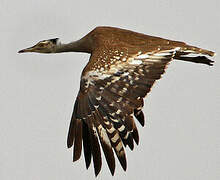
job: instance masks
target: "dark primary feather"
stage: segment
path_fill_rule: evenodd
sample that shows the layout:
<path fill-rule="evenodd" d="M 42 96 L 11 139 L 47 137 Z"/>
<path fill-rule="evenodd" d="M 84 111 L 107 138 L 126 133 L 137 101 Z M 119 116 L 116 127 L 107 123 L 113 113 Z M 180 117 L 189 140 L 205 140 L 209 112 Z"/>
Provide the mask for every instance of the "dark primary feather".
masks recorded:
<path fill-rule="evenodd" d="M 141 125 L 144 126 L 145 123 L 144 116 L 143 112 L 140 110 L 134 109 L 134 115 Z"/>
<path fill-rule="evenodd" d="M 90 165 L 91 161 L 91 153 L 92 155 L 91 147 L 90 136 L 88 126 L 83 120 L 83 142 L 84 156 L 87 170 Z"/>
<path fill-rule="evenodd" d="M 75 139 L 74 146 L 73 157 L 73 161 L 77 161 L 80 157 L 81 156 L 82 144 L 82 121 L 80 119 L 76 119 L 77 123 L 76 121 L 76 126 L 77 128 L 75 132 Z"/>

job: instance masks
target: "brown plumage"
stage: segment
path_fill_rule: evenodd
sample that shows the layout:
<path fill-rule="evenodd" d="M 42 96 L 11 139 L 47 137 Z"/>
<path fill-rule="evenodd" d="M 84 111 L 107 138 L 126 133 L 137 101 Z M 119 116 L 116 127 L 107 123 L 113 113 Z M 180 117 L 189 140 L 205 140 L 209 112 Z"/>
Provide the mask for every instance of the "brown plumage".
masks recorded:
<path fill-rule="evenodd" d="M 214 56 L 214 52 L 188 45 L 183 42 L 169 40 L 157 37 L 150 36 L 122 29 L 110 27 L 98 27 L 78 41 L 63 45 L 58 43 L 56 39 L 39 42 L 36 46 L 19 51 L 20 52 L 36 52 L 51 53 L 66 52 L 70 51 L 91 53 L 90 59 L 82 73 L 79 93 L 75 103 L 68 134 L 67 145 L 70 149 L 74 144 L 73 157 L 73 161 L 77 160 L 81 157 L 82 145 L 87 169 L 90 165 L 92 157 L 93 160 L 95 173 L 96 177 L 101 169 L 102 163 L 100 143 L 109 168 L 112 175 L 114 175 L 115 169 L 115 162 L 114 151 L 123 169 L 126 170 L 127 166 L 124 147 L 128 146 L 132 151 L 134 147 L 134 143 L 139 144 L 139 137 L 137 128 L 134 120 L 134 116 L 143 127 L 145 123 L 144 114 L 142 111 L 143 104 L 143 99 L 151 89 L 155 81 L 160 79 L 170 61 L 174 59 L 204 64 L 212 66 L 214 62 L 203 56 L 188 57 L 189 54 Z M 42 49 L 42 46 L 47 46 Z M 47 41 L 48 45 L 45 45 Z"/>

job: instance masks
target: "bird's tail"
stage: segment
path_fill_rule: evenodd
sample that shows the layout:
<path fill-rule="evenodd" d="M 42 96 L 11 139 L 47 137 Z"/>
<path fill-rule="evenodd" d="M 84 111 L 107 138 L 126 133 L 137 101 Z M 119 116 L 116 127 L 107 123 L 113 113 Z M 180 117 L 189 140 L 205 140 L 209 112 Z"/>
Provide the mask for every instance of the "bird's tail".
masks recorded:
<path fill-rule="evenodd" d="M 179 50 L 174 57 L 174 59 L 185 61 L 204 64 L 211 66 L 213 66 L 214 61 L 213 61 L 206 57 L 207 56 L 213 57 L 215 54 L 215 52 L 208 50 L 192 46 L 186 45 Z M 193 56 L 186 56 L 190 54 L 195 55 Z M 200 54 L 202 55 L 200 56 L 196 56 Z"/>

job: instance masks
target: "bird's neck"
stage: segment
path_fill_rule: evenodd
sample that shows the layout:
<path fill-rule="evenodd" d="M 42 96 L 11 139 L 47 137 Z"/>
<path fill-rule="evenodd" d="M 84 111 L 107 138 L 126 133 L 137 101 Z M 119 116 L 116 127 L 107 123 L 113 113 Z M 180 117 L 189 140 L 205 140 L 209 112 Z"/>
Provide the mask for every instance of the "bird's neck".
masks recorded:
<path fill-rule="evenodd" d="M 71 52 L 80 52 L 91 53 L 92 49 L 91 48 L 91 42 L 85 37 L 79 40 L 64 44 L 65 43 L 58 42 L 56 47 L 54 51 L 54 53 Z"/>

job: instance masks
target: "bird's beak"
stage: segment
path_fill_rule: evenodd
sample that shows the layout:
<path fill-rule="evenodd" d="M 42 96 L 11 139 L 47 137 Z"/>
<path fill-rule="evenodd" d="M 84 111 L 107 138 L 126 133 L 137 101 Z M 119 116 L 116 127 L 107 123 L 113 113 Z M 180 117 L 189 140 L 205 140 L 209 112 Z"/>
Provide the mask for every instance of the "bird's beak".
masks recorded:
<path fill-rule="evenodd" d="M 28 48 L 24 49 L 23 49 L 17 52 L 20 53 L 33 52 L 35 52 L 35 46 L 31 47 Z"/>

